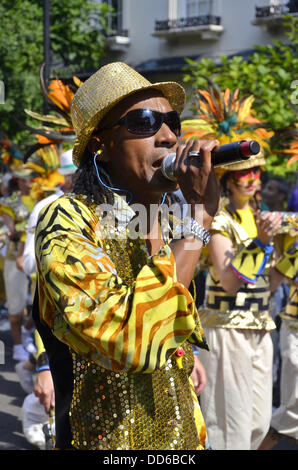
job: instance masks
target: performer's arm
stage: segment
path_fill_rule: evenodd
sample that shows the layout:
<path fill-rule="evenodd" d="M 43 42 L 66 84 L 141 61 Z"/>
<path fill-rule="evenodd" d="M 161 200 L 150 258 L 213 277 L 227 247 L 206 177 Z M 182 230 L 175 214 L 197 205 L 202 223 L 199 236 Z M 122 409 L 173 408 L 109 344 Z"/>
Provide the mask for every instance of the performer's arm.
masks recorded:
<path fill-rule="evenodd" d="M 185 147 L 178 150 L 177 154 L 175 171 L 180 188 L 186 201 L 189 205 L 191 209 L 191 217 L 208 231 L 219 204 L 219 187 L 213 170 L 211 167 L 211 151 L 219 142 L 215 140 L 209 141 L 189 141 Z M 202 242 L 194 238 L 181 239 L 170 245 L 175 257 L 178 281 L 188 288 L 193 278 L 201 253 L 203 246 Z M 200 152 L 200 156 L 189 159 L 189 150 L 197 152 Z"/>
<path fill-rule="evenodd" d="M 231 239 L 218 231 L 213 234 L 209 245 L 211 261 L 214 266 L 220 281 L 226 292 L 234 296 L 244 283 L 254 283 L 259 275 L 262 274 L 271 253 L 273 249 L 270 244 L 274 234 L 281 225 L 281 214 L 267 213 L 258 220 L 256 222 L 258 233 L 257 237 L 247 246 L 240 249 L 236 253 Z"/>
<path fill-rule="evenodd" d="M 106 368 L 136 372 L 150 372 L 162 366 L 178 347 L 195 332 L 198 338 L 197 328 L 199 319 L 194 300 L 184 285 L 177 280 L 175 257 L 167 244 L 157 255 L 150 257 L 137 276 L 133 286 L 129 287 L 119 276 L 108 254 L 99 245 L 95 233 L 98 222 L 84 204 L 67 200 L 63 207 L 61 201 L 55 202 L 42 213 L 36 234 L 40 297 L 40 308 L 43 319 L 51 327 L 58 338 L 80 354 L 86 356 Z M 53 307 L 45 302 L 47 298 Z"/>

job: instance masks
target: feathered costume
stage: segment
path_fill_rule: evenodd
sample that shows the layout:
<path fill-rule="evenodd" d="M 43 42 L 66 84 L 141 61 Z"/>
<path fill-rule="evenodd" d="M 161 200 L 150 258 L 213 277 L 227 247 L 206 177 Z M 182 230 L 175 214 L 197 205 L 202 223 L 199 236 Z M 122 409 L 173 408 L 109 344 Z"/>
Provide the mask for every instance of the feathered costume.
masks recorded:
<path fill-rule="evenodd" d="M 40 126 L 36 128 L 25 125 L 25 128 L 35 134 L 37 142 L 29 147 L 24 156 L 24 167 L 37 172 L 40 175 L 34 180 L 31 193 L 36 200 L 40 200 L 51 191 L 55 191 L 56 186 L 64 183 L 64 177 L 57 172 L 60 164 L 59 159 L 59 154 L 71 147 L 75 140 L 75 133 L 72 125 L 70 113 L 70 108 L 75 92 L 82 83 L 77 77 L 73 77 L 72 82 L 70 85 L 64 83 L 58 78 L 51 80 L 47 88 L 43 79 L 43 66 L 40 72 L 40 82 L 42 92 L 49 109 L 49 113 L 44 115 L 25 109 L 25 112 L 31 117 L 41 122 Z M 62 146 L 66 147 L 62 150 Z"/>
<path fill-rule="evenodd" d="M 219 90 L 218 86 L 209 79 L 209 91 L 203 90 L 197 90 L 198 106 L 198 116 L 193 119 L 189 119 L 182 121 L 182 126 L 183 140 L 192 139 L 217 139 L 221 145 L 240 140 L 255 140 L 260 144 L 261 152 L 257 155 L 244 162 L 221 167 L 222 169 L 237 170 L 265 164 L 264 156 L 263 150 L 270 151 L 269 140 L 274 133 L 266 129 L 266 124 L 261 122 L 256 116 L 252 108 L 254 100 L 254 96 L 239 98 L 239 89 L 233 90 L 227 89 L 223 92 Z"/>

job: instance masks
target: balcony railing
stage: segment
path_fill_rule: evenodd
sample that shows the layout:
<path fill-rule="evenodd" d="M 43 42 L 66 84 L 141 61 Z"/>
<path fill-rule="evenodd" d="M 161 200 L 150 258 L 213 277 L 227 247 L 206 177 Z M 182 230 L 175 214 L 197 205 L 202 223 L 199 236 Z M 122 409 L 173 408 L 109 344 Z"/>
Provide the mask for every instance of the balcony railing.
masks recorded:
<path fill-rule="evenodd" d="M 176 29 L 183 29 L 193 27 L 212 25 L 221 25 L 221 17 L 212 15 L 204 15 L 206 16 L 191 17 L 185 18 L 181 18 L 173 20 L 155 21 L 155 31 L 162 31 Z"/>
<path fill-rule="evenodd" d="M 281 4 L 279 5 L 274 5 L 262 7 L 257 7 L 256 5 L 256 18 L 263 18 L 273 16 L 282 16 L 288 13 L 289 9 L 287 5 L 283 5 Z"/>
<path fill-rule="evenodd" d="M 263 25 L 269 28 L 281 27 L 283 22 L 283 15 L 290 14 L 294 16 L 298 15 L 298 1 L 291 0 L 287 3 L 282 3 L 274 5 L 260 7 L 256 6 L 255 17 L 252 23 L 256 25 Z"/>
<path fill-rule="evenodd" d="M 127 37 L 128 39 L 129 35 L 129 31 L 125 29 L 123 29 L 117 28 L 119 29 L 110 30 L 106 37 L 114 37 L 116 36 Z"/>
<path fill-rule="evenodd" d="M 130 44 L 129 30 L 123 29 L 118 28 L 114 30 L 110 30 L 106 36 L 106 45 L 110 50 L 123 52 L 124 50 L 125 52 Z"/>
<path fill-rule="evenodd" d="M 224 29 L 221 23 L 221 17 L 213 15 L 203 15 L 205 16 L 187 17 L 188 18 L 169 19 L 155 22 L 155 29 L 152 34 L 153 36 L 170 40 L 173 36 L 176 37 L 186 38 L 192 36 L 199 36 L 203 40 L 216 40 L 223 31 Z"/>

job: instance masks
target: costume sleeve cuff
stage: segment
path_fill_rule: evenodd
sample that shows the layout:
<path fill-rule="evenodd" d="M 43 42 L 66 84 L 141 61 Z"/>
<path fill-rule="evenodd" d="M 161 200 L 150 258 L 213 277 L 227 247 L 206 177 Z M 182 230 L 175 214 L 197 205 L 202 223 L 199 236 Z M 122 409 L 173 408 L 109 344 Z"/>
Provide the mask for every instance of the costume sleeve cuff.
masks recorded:
<path fill-rule="evenodd" d="M 45 370 L 50 369 L 48 356 L 46 352 L 44 352 L 40 354 L 37 359 L 36 370 L 38 372 L 42 370 Z"/>
<path fill-rule="evenodd" d="M 250 283 L 254 284 L 259 276 L 261 275 L 265 268 L 273 249 L 272 245 L 264 245 L 259 239 L 255 238 L 249 246 L 242 248 L 240 252 L 236 254 L 229 267 L 237 277 L 246 283 Z"/>

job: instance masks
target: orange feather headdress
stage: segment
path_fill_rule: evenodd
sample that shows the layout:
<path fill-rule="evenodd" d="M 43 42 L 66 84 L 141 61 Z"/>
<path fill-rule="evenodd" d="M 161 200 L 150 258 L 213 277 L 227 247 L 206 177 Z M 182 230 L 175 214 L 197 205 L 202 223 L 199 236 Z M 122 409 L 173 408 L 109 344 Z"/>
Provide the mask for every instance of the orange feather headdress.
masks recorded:
<path fill-rule="evenodd" d="M 72 146 L 75 140 L 75 134 L 72 123 L 70 113 L 71 104 L 76 91 L 82 83 L 77 77 L 73 77 L 72 81 L 70 85 L 66 84 L 58 78 L 51 80 L 47 88 L 43 78 L 43 65 L 40 71 L 40 82 L 43 95 L 49 109 L 49 113 L 44 115 L 25 109 L 25 111 L 30 117 L 42 122 L 42 124 L 36 128 L 26 125 L 24 126 L 35 135 L 37 142 L 30 146 L 24 156 L 24 166 L 29 169 L 34 170 L 39 176 L 35 179 L 31 190 L 31 194 L 36 200 L 40 200 L 50 191 L 55 191 L 57 185 L 64 183 L 64 177 L 57 171 L 60 165 L 59 154 L 63 151 L 60 146 L 65 145 Z"/>
<path fill-rule="evenodd" d="M 256 140 L 260 144 L 261 152 L 257 155 L 252 157 L 247 161 L 222 167 L 222 169 L 236 170 L 265 164 L 264 150 L 270 151 L 269 140 L 273 136 L 273 132 L 268 131 L 265 124 L 260 121 L 256 116 L 252 107 L 254 100 L 253 95 L 239 99 L 239 89 L 233 91 L 227 88 L 224 92 L 219 90 L 218 86 L 208 79 L 209 85 L 209 91 L 205 90 L 197 90 L 197 96 L 198 100 L 197 117 L 193 119 L 187 119 L 182 122 L 182 140 L 197 139 L 217 139 L 221 145 L 240 140 Z"/>

